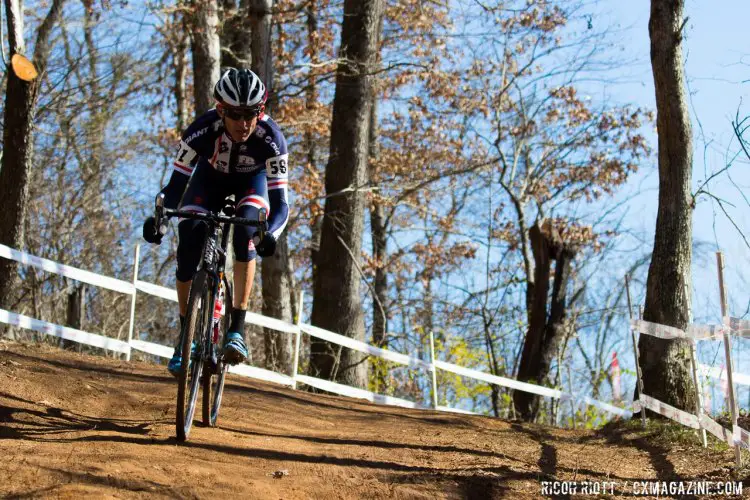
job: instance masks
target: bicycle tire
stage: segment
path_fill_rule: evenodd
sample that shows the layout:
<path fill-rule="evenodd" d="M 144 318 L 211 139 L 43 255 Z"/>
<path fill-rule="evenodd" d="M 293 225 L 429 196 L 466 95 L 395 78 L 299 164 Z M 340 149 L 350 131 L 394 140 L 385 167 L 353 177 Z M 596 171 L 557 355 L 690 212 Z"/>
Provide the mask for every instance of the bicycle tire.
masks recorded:
<path fill-rule="evenodd" d="M 211 420 L 211 407 L 212 385 L 214 374 L 213 374 L 206 370 L 203 374 L 201 381 L 202 389 L 202 425 L 209 427 L 213 427 Z M 219 363 L 218 367 L 221 367 Z"/>
<path fill-rule="evenodd" d="M 222 400 L 225 380 L 228 369 L 228 365 L 223 363 L 221 353 L 218 358 L 217 372 L 214 377 L 204 375 L 203 388 L 203 424 L 210 427 L 216 427 L 217 422 Z M 223 343 L 223 337 L 226 333 L 228 329 L 233 308 L 233 291 L 225 275 L 224 277 L 225 303 L 225 312 L 221 326 L 221 337 L 218 344 L 220 347 Z"/>
<path fill-rule="evenodd" d="M 207 392 L 213 396 L 210 398 L 204 398 L 205 408 L 206 410 L 204 414 L 204 424 L 210 427 L 216 427 L 222 399 L 225 379 L 229 366 L 223 363 L 219 365 L 218 373 L 210 379 L 214 383 L 209 385 L 208 391 L 206 391 L 204 384 L 204 396 Z"/>
<path fill-rule="evenodd" d="M 188 303 L 187 316 L 181 346 L 183 362 L 178 380 L 178 389 L 176 415 L 176 432 L 178 441 L 185 441 L 189 434 L 192 424 L 203 365 L 202 353 L 203 347 L 201 343 L 202 335 L 206 327 L 206 317 L 212 312 L 205 306 L 208 302 L 210 292 L 207 288 L 207 273 L 201 269 L 195 276 L 192 282 Z M 198 359 L 191 360 L 192 342 L 195 337 L 198 344 Z"/>

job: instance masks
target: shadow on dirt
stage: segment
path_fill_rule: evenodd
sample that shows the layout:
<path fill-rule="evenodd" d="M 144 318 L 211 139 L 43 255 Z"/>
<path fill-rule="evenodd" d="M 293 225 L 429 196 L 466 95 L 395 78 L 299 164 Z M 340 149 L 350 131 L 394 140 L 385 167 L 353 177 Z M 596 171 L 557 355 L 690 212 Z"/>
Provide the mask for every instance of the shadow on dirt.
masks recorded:
<path fill-rule="evenodd" d="M 659 481 L 683 481 L 689 479 L 684 477 L 677 473 L 674 465 L 668 457 L 668 449 L 653 442 L 648 439 L 649 436 L 639 436 L 635 437 L 626 435 L 634 432 L 618 425 L 611 425 L 602 429 L 598 432 L 598 436 L 605 438 L 606 442 L 613 445 L 634 447 L 647 453 L 651 464 Z"/>
<path fill-rule="evenodd" d="M 557 471 L 557 449 L 549 442 L 555 440 L 547 431 L 541 429 L 533 430 L 514 422 L 510 427 L 516 432 L 526 434 L 539 443 L 541 447 L 540 455 L 537 464 L 545 478 L 550 479 L 554 479 Z"/>
<path fill-rule="evenodd" d="M 159 439 L 148 437 L 152 421 L 90 417 L 51 406 L 42 411 L 19 406 L 3 405 L 0 409 L 0 419 L 3 425 L 0 429 L 0 439 L 24 439 L 62 442 L 113 442 L 152 446 L 157 445 L 173 446 L 178 444 L 187 448 L 200 449 L 242 457 L 251 457 L 272 460 L 313 463 L 325 463 L 342 466 L 362 467 L 397 472 L 435 472 L 429 467 L 404 465 L 394 462 L 346 458 L 324 455 L 311 455 L 279 451 L 251 449 L 217 444 L 192 442 L 180 443 L 173 438 Z M 118 433 L 120 435 L 102 434 L 68 438 L 53 436 L 78 431 L 96 431 Z M 0 397 L 10 401 L 15 401 L 30 406 L 40 405 L 5 393 L 0 393 Z"/>
<path fill-rule="evenodd" d="M 374 405 L 364 400 L 348 399 L 344 400 L 343 397 L 319 393 L 310 393 L 303 391 L 281 390 L 277 391 L 272 389 L 253 385 L 238 384 L 236 379 L 227 383 L 226 390 L 252 395 L 257 394 L 280 401 L 293 401 L 304 405 L 306 409 L 318 407 L 354 412 L 372 419 L 381 419 L 385 416 L 397 419 L 410 419 L 425 423 L 439 425 L 449 425 L 457 427 L 470 427 L 463 419 L 455 417 L 449 414 L 439 414 L 429 415 L 429 410 L 413 410 L 426 415 L 420 416 L 403 413 L 410 411 L 403 408 Z"/>
<path fill-rule="evenodd" d="M 86 484 L 96 486 L 104 486 L 119 490 L 144 493 L 178 499 L 189 498 L 198 498 L 186 488 L 175 488 L 157 482 L 145 480 L 131 480 L 119 478 L 110 474 L 104 475 L 99 475 L 89 472 L 80 472 L 48 467 L 39 466 L 40 469 L 59 476 L 63 481 L 56 485 L 20 493 L 11 494 L 5 498 L 13 499 L 36 498 L 64 494 L 64 491 L 58 491 L 68 484 Z"/>
<path fill-rule="evenodd" d="M 447 472 L 414 473 L 408 474 L 388 474 L 378 477 L 383 482 L 402 485 L 440 484 L 444 492 L 449 493 L 449 498 L 458 498 L 470 500 L 479 500 L 501 498 L 512 498 L 513 493 L 506 484 L 509 481 L 538 481 L 538 475 L 531 472 L 515 471 L 506 466 L 498 467 L 467 469 L 463 473 Z"/>
<path fill-rule="evenodd" d="M 128 434 L 147 434 L 155 421 L 92 417 L 50 406 L 43 410 L 25 408 L 4 403 L 0 408 L 0 439 L 56 440 L 49 436 L 79 431 L 93 431 L 114 432 Z M 0 392 L 0 399 L 4 399 L 38 407 L 44 405 L 25 400 L 8 394 Z M 8 426 L 15 423 L 14 427 Z"/>
<path fill-rule="evenodd" d="M 332 438 L 313 436 L 279 434 L 258 432 L 233 428 L 222 425 L 221 428 L 228 431 L 253 436 L 287 439 L 303 440 L 309 442 L 323 444 L 348 445 L 362 447 L 384 448 L 389 449 L 407 449 L 436 452 L 441 453 L 457 453 L 504 459 L 509 461 L 524 462 L 504 454 L 488 451 L 455 447 L 456 446 L 436 445 L 426 445 L 373 440 L 363 440 Z"/>
<path fill-rule="evenodd" d="M 162 376 L 154 375 L 148 375 L 127 370 L 120 370 L 105 366 L 100 363 L 93 363 L 78 359 L 73 362 L 65 362 L 57 360 L 53 360 L 39 356 L 35 356 L 14 352 L 10 354 L 15 358 L 25 359 L 29 364 L 28 368 L 34 371 L 45 371 L 41 368 L 45 365 L 50 365 L 68 371 L 73 370 L 85 373 L 94 379 L 92 374 L 101 375 L 111 375 L 126 379 L 147 382 L 174 382 L 174 377 L 167 375 Z M 134 369 L 138 365 L 132 365 Z"/>
<path fill-rule="evenodd" d="M 292 453 L 275 450 L 268 450 L 245 448 L 214 443 L 203 443 L 194 441 L 178 442 L 175 438 L 159 439 L 147 437 L 109 435 L 109 436 L 98 435 L 78 438 L 60 439 L 60 442 L 115 442 L 142 445 L 172 446 L 177 445 L 187 448 L 249 458 L 257 458 L 269 460 L 321 464 L 368 468 L 382 470 L 412 472 L 435 472 L 433 468 L 422 466 L 411 466 L 393 462 L 373 460 L 345 458 L 327 455 L 311 455 L 299 453 Z"/>
<path fill-rule="evenodd" d="M 570 442 L 581 445 L 580 454 L 585 453 L 585 448 L 591 440 L 600 440 L 601 436 L 596 436 L 580 438 L 563 438 L 553 435 L 545 429 L 531 427 L 527 424 L 514 422 L 510 424 L 513 431 L 527 435 L 540 444 L 540 454 L 537 464 L 541 472 L 534 477 L 538 480 L 556 480 L 557 473 L 564 473 L 591 477 L 601 481 L 609 481 L 616 480 L 622 482 L 643 481 L 641 477 L 628 477 L 581 467 L 562 467 L 558 465 L 557 449 L 553 446 L 552 442 L 560 443 L 561 441 Z"/>

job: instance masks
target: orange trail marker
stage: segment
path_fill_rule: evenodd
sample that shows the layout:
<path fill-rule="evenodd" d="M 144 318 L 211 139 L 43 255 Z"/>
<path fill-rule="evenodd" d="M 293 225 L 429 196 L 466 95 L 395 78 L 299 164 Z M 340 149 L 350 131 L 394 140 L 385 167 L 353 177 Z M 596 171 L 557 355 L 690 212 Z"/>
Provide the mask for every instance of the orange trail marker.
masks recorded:
<path fill-rule="evenodd" d="M 38 76 L 38 72 L 31 61 L 22 55 L 18 54 L 14 54 L 11 59 L 11 64 L 14 72 L 19 79 L 30 82 Z"/>

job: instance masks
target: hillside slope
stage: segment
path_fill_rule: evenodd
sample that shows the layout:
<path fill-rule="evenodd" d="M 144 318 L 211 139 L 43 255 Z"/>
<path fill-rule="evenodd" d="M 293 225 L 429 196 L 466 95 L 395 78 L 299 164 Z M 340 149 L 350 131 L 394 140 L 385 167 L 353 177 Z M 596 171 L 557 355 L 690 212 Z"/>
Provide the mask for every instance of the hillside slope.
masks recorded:
<path fill-rule="evenodd" d="M 657 445 L 644 433 L 626 425 L 604 431 L 568 431 L 479 417 L 386 407 L 344 398 L 311 394 L 231 376 L 228 383 L 218 429 L 195 426 L 187 444 L 174 441 L 174 413 L 175 383 L 163 367 L 137 362 L 130 363 L 63 351 L 46 346 L 0 343 L 0 451 L 4 463 L 0 471 L 0 495 L 20 497 L 217 498 L 536 498 L 541 497 L 541 480 L 614 481 L 616 492 L 629 493 L 632 481 L 730 480 L 731 451 L 704 450 L 686 441 L 678 445 Z"/>

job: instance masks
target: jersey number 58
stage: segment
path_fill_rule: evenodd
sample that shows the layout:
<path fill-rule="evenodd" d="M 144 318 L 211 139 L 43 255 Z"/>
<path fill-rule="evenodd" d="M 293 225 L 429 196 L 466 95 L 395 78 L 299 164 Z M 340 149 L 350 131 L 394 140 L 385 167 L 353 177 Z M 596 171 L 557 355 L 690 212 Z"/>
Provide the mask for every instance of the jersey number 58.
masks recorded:
<path fill-rule="evenodd" d="M 285 159 L 281 158 L 282 159 L 274 159 L 269 161 L 270 174 L 274 176 L 281 174 L 287 174 L 287 165 Z"/>

